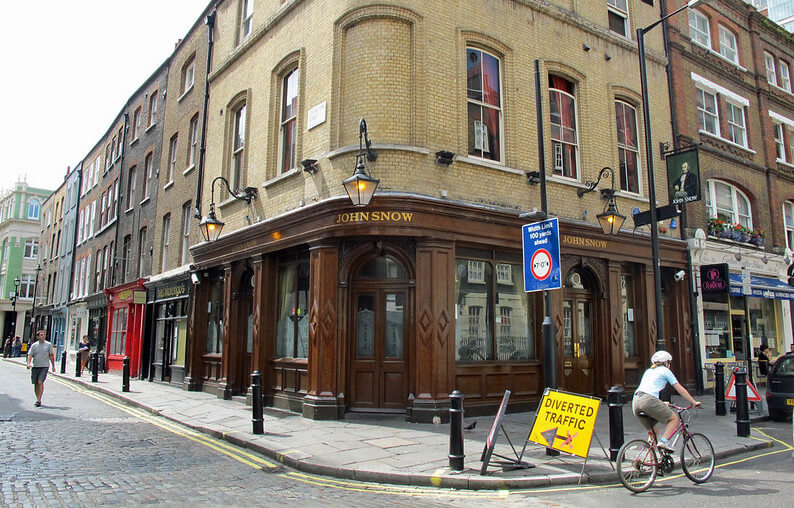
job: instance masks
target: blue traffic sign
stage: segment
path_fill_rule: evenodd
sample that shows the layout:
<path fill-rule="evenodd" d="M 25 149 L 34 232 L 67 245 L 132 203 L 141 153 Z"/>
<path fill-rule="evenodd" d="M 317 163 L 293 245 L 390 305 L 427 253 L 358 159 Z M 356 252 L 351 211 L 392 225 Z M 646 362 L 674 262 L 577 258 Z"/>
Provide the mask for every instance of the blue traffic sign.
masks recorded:
<path fill-rule="evenodd" d="M 559 235 L 559 226 L 557 217 L 522 226 L 522 231 L 524 282 L 524 292 L 531 292 L 561 288 L 561 278 Z"/>

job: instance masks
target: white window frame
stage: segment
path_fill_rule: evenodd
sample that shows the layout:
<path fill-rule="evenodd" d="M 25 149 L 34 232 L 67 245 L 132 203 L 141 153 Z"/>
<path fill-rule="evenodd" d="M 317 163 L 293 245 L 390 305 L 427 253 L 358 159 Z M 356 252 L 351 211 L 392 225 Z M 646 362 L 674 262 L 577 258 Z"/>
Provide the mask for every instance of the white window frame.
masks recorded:
<path fill-rule="evenodd" d="M 710 217 L 717 218 L 720 212 L 726 215 L 730 214 L 730 222 L 734 224 L 740 224 L 750 229 L 753 229 L 753 223 L 751 203 L 748 197 L 739 189 L 730 183 L 720 180 L 713 179 L 707 181 L 707 209 Z M 731 210 L 718 210 L 716 198 L 716 187 L 720 185 L 728 187 L 731 193 Z M 739 199 L 743 199 L 747 205 L 747 215 L 742 215 L 739 211 Z"/>
<path fill-rule="evenodd" d="M 291 169 L 296 163 L 295 158 L 297 154 L 293 152 L 288 154 L 286 145 L 288 129 L 292 129 L 292 137 L 293 145 L 297 148 L 297 115 L 299 96 L 300 71 L 297 67 L 283 75 L 282 81 L 281 100 L 281 112 L 279 116 L 280 121 L 279 150 L 279 155 L 278 157 L 280 172 L 285 173 Z M 294 91 L 294 96 L 296 100 L 296 106 L 292 116 L 285 118 L 287 103 L 288 99 L 292 97 L 291 91 Z M 287 156 L 291 156 L 291 160 L 286 160 Z"/>
<path fill-rule="evenodd" d="M 794 137 L 794 120 L 790 119 L 770 110 L 768 113 L 773 124 L 773 132 L 776 148 L 777 161 L 789 164 L 794 164 L 794 150 L 792 150 L 791 142 Z M 783 156 L 780 156 L 782 150 Z"/>
<path fill-rule="evenodd" d="M 196 162 L 198 139 L 198 115 L 195 115 L 191 120 L 189 126 L 189 140 L 188 163 L 188 168 L 195 167 Z"/>
<path fill-rule="evenodd" d="M 728 140 L 738 145 L 746 148 L 748 146 L 746 126 L 746 119 L 744 107 L 736 104 L 730 101 L 726 101 L 726 118 L 728 125 Z"/>
<path fill-rule="evenodd" d="M 696 86 L 696 91 L 699 128 L 700 130 L 716 136 L 720 136 L 720 123 L 718 102 L 717 95 L 708 90 Z M 714 118 L 714 131 L 709 130 L 706 121 L 707 118 Z M 711 98 L 713 102 L 714 111 L 710 111 L 706 100 L 708 96 Z"/>
<path fill-rule="evenodd" d="M 629 13 L 628 8 L 628 0 L 607 0 L 608 13 L 612 13 L 623 19 L 624 33 L 613 32 L 610 27 L 611 32 L 626 38 L 630 37 Z M 624 6 L 617 5 L 622 3 Z"/>
<path fill-rule="evenodd" d="M 794 249 L 794 204 L 790 201 L 784 201 L 783 206 L 783 215 L 785 232 L 786 244 L 787 249 Z M 787 208 L 789 209 L 792 219 L 789 223 L 789 216 L 787 213 Z"/>
<path fill-rule="evenodd" d="M 232 148 L 231 161 L 229 175 L 229 183 L 233 191 L 237 191 L 241 188 L 243 180 L 245 147 L 247 143 L 247 138 L 246 126 L 247 118 L 247 103 L 244 102 L 234 109 L 232 120 Z"/>
<path fill-rule="evenodd" d="M 156 122 L 156 118 L 158 103 L 158 91 L 154 90 L 151 95 L 149 99 L 148 113 L 147 124 L 147 128 L 153 126 Z"/>
<path fill-rule="evenodd" d="M 161 272 L 165 272 L 167 267 L 168 256 L 168 252 L 170 241 L 170 214 L 166 214 L 163 218 L 162 222 L 163 228 L 162 237 L 161 260 Z"/>
<path fill-rule="evenodd" d="M 254 0 L 241 0 L 240 23 L 240 32 L 239 43 L 243 42 L 251 35 L 252 29 L 252 18 L 254 11 Z"/>
<path fill-rule="evenodd" d="M 710 30 L 710 23 L 708 17 L 695 9 L 689 9 L 689 16 L 690 38 L 692 41 L 708 49 L 711 49 Z M 701 30 L 697 25 L 699 21 L 705 24 L 705 31 Z"/>
<path fill-rule="evenodd" d="M 37 238 L 26 238 L 24 247 L 23 256 L 26 259 L 37 259 L 39 252 L 39 242 Z"/>
<path fill-rule="evenodd" d="M 33 275 L 29 274 L 21 274 L 19 278 L 21 283 L 19 287 L 18 298 L 23 299 L 32 299 L 34 294 L 35 284 L 35 279 Z"/>
<path fill-rule="evenodd" d="M 145 195 L 143 200 L 149 199 L 150 195 L 150 186 L 152 181 L 153 175 L 153 153 L 151 152 L 145 156 L 144 165 L 144 191 Z"/>
<path fill-rule="evenodd" d="M 28 200 L 28 205 L 27 218 L 31 220 L 37 220 L 40 218 L 41 202 L 36 198 L 32 198 Z"/>
<path fill-rule="evenodd" d="M 719 50 L 719 54 L 729 61 L 735 64 L 739 65 L 738 50 L 738 44 L 736 35 L 729 29 L 723 25 L 719 24 L 718 26 L 720 46 Z"/>
<path fill-rule="evenodd" d="M 766 73 L 766 78 L 768 83 L 777 86 L 777 76 L 775 60 L 774 56 L 764 50 L 763 54 Z"/>
<path fill-rule="evenodd" d="M 132 126 L 133 138 L 131 143 L 135 141 L 139 138 L 140 132 L 141 108 L 139 105 L 135 110 L 133 114 Z"/>
<path fill-rule="evenodd" d="M 190 235 L 191 209 L 191 204 L 189 201 L 182 206 L 182 240 L 180 265 L 184 265 L 188 263 L 189 257 Z"/>
<path fill-rule="evenodd" d="M 640 158 L 639 139 L 639 126 L 637 122 L 638 116 L 636 107 L 625 100 L 617 99 L 614 102 L 617 108 L 618 103 L 622 104 L 624 108 L 628 108 L 633 112 L 634 118 L 634 128 L 635 126 L 634 138 L 638 144 L 635 148 L 616 140 L 616 144 L 619 150 L 632 153 L 636 156 L 637 186 L 637 190 L 636 194 L 642 194 L 643 185 L 641 167 L 642 162 Z M 634 193 L 627 189 L 623 189 L 623 182 L 621 177 L 620 185 L 621 191 Z"/>
<path fill-rule="evenodd" d="M 790 93 L 792 91 L 791 87 L 790 70 L 788 63 L 781 60 L 779 60 L 780 82 L 780 88 Z"/>
<path fill-rule="evenodd" d="M 549 94 L 556 93 L 572 98 L 573 103 L 575 127 L 574 131 L 576 142 L 572 143 L 568 141 L 564 141 L 562 135 L 558 140 L 552 135 L 550 135 L 554 154 L 554 166 L 553 170 L 560 170 L 559 174 L 554 173 L 554 177 L 572 180 L 579 180 L 581 177 L 580 164 L 580 151 L 578 129 L 579 125 L 578 110 L 578 103 L 576 94 L 570 94 L 561 89 L 555 88 L 549 88 Z M 565 144 L 574 146 L 576 159 L 575 176 L 573 177 L 565 176 L 562 172 L 564 168 L 564 154 L 563 145 Z M 562 132 L 562 124 L 560 124 L 560 132 Z M 552 133 L 554 125 L 552 121 Z M 577 83 L 574 83 L 575 88 Z"/>
<path fill-rule="evenodd" d="M 500 104 L 495 106 L 484 101 L 473 99 L 468 97 L 468 89 L 466 94 L 467 102 L 467 110 L 469 104 L 473 104 L 481 108 L 496 110 L 499 116 L 499 144 L 500 152 L 495 160 L 475 154 L 468 154 L 468 156 L 482 160 L 500 164 L 504 163 L 505 138 L 504 119 L 504 91 L 503 87 L 504 75 L 504 71 L 503 60 L 494 53 L 472 46 L 466 46 L 466 55 L 468 58 L 468 51 L 473 50 L 490 56 L 497 60 L 499 72 L 499 92 Z M 487 140 L 487 127 L 484 122 L 480 122 L 481 139 Z M 489 149 L 481 148 L 480 151 L 491 153 Z M 475 132 L 477 131 L 475 122 Z M 469 121 L 467 113 L 467 122 Z"/>
<path fill-rule="evenodd" d="M 194 85 L 195 75 L 195 64 L 196 60 L 194 55 L 189 60 L 185 65 L 183 75 L 182 93 L 184 94 L 190 91 Z"/>
<path fill-rule="evenodd" d="M 476 260 L 468 260 L 468 273 L 467 282 L 472 283 L 485 284 L 485 262 Z"/>
<path fill-rule="evenodd" d="M 145 243 L 147 242 L 148 229 L 145 225 L 144 227 L 140 228 L 138 242 L 139 240 L 139 252 L 138 277 L 144 277 L 144 262 L 146 257 L 144 254 Z"/>
<path fill-rule="evenodd" d="M 177 159 L 178 135 L 175 134 L 171 139 L 169 143 L 168 175 L 168 180 L 167 185 L 173 182 Z"/>
<path fill-rule="evenodd" d="M 134 208 L 136 193 L 137 184 L 136 186 L 137 174 L 137 166 L 134 166 L 129 169 L 128 176 L 127 203 L 127 209 L 130 210 Z"/>

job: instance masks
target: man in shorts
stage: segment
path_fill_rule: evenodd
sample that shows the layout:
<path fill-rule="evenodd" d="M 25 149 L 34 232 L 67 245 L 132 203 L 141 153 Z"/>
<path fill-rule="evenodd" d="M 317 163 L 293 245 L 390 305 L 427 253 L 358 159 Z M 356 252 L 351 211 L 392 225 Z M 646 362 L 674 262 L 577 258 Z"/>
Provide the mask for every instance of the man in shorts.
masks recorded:
<path fill-rule="evenodd" d="M 659 394 L 668 382 L 685 399 L 696 407 L 700 405 L 678 381 L 670 369 L 672 355 L 665 351 L 657 351 L 651 358 L 652 366 L 646 370 L 634 395 L 632 405 L 634 414 L 648 430 L 652 430 L 657 422 L 663 423 L 665 427 L 662 436 L 658 438 L 658 447 L 670 452 L 674 451 L 668 441 L 677 426 L 679 419 L 678 415 L 664 402 L 659 399 Z M 647 416 L 639 417 L 638 412 L 644 412 Z"/>
<path fill-rule="evenodd" d="M 31 370 L 31 380 L 34 386 L 36 397 L 35 407 L 41 406 L 41 400 L 44 390 L 44 383 L 46 379 L 48 370 L 48 359 L 54 372 L 55 364 L 54 350 L 52 344 L 45 340 L 45 332 L 41 329 L 35 334 L 38 340 L 29 347 L 27 354 L 27 368 Z"/>

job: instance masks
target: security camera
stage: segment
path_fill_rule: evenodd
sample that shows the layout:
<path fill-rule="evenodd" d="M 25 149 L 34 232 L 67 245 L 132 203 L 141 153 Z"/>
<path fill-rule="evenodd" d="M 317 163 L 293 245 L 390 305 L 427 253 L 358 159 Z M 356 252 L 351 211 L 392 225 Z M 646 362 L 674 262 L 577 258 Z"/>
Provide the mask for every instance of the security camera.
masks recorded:
<path fill-rule="evenodd" d="M 677 281 L 681 281 L 685 278 L 685 274 L 686 274 L 685 270 L 680 270 L 675 273 L 674 278 Z"/>
<path fill-rule="evenodd" d="M 192 273 L 191 274 L 191 281 L 194 285 L 198 285 L 200 283 L 200 279 L 198 273 L 194 273 L 196 272 Z"/>

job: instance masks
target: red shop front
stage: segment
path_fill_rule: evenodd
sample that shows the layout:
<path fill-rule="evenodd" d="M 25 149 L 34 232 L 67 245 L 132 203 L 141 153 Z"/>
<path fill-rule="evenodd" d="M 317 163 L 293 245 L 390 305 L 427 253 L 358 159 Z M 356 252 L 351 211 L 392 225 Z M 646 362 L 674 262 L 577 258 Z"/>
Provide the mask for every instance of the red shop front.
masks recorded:
<path fill-rule="evenodd" d="M 107 336 L 106 353 L 108 370 L 123 370 L 123 358 L 127 355 L 130 359 L 130 377 L 138 376 L 140 371 L 143 329 L 146 295 L 146 291 L 143 285 L 145 278 L 134 281 L 105 290 L 108 300 Z"/>

